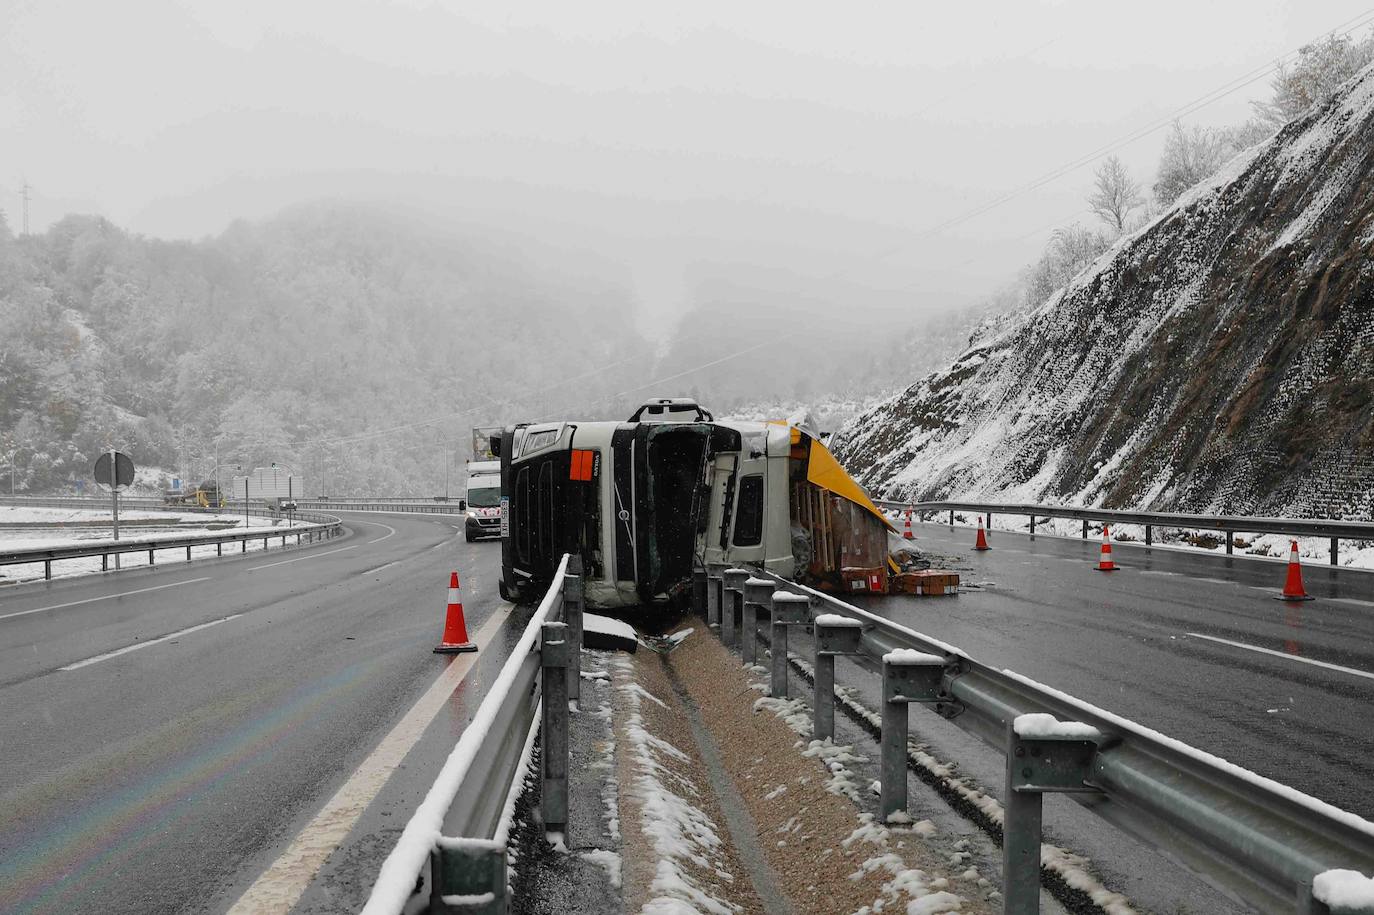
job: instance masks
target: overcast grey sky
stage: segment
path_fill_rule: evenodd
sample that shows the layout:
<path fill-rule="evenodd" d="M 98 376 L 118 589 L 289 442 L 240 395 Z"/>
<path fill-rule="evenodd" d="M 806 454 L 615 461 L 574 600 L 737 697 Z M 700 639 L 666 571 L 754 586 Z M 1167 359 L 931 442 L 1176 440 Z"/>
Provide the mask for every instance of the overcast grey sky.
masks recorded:
<path fill-rule="evenodd" d="M 1249 72 L 1370 9 L 1366 0 L 1107 3 L 1100 0 L 834 4 L 695 2 L 676 9 L 641 2 L 505 4 L 121 0 L 0 0 L 0 205 L 17 228 L 20 182 L 33 185 L 32 222 L 39 229 L 69 211 L 99 212 L 140 232 L 169 238 L 217 234 L 234 218 L 261 219 L 303 198 L 344 196 L 417 205 L 470 225 L 492 224 L 622 273 L 643 304 L 646 328 L 661 332 L 702 276 L 739 269 L 772 292 L 879 309 L 918 309 L 976 300 L 1035 257 L 1052 228 L 1087 216 L 1081 199 L 1092 178 L 1089 164 L 972 220 L 936 228 Z M 1187 118 L 1190 123 L 1239 123 L 1268 85 L 1263 78 Z M 1139 179 L 1148 184 L 1164 136 L 1161 130 L 1118 151 Z"/>

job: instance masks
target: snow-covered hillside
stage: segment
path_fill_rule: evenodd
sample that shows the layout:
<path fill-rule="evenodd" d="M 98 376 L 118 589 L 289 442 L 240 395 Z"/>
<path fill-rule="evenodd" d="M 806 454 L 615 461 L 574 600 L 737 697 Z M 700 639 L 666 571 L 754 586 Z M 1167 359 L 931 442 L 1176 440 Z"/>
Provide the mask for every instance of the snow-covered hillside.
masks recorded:
<path fill-rule="evenodd" d="M 1234 161 L 1220 175 L 1190 192 L 1152 224 L 1123 240 L 1041 306 L 989 326 L 956 361 L 855 419 L 839 435 L 838 455 L 869 487 L 884 494 L 927 498 L 990 497 L 1177 509 L 1358 518 L 1374 518 L 1374 68 L 1366 68 L 1333 99 Z"/>

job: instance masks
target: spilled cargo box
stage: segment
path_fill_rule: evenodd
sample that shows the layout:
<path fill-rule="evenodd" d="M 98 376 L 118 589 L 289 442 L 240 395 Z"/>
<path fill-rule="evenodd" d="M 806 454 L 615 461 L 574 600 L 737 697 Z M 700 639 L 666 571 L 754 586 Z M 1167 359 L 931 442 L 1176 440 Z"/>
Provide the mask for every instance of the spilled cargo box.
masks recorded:
<path fill-rule="evenodd" d="M 960 582 L 960 578 L 957 572 L 930 569 L 901 573 L 892 577 L 892 585 L 890 589 L 891 593 L 906 593 L 921 596 L 940 596 L 957 594 Z"/>
<path fill-rule="evenodd" d="M 845 591 L 851 593 L 862 593 L 885 594 L 888 590 L 888 583 L 887 570 L 882 567 L 843 567 L 841 571 L 841 577 Z"/>

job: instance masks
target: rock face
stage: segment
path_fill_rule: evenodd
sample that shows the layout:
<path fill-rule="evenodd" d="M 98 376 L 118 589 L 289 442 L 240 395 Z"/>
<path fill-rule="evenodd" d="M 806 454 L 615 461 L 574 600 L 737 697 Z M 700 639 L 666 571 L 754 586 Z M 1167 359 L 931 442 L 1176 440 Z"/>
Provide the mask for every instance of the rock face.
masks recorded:
<path fill-rule="evenodd" d="M 955 362 L 854 420 L 840 434 L 837 455 L 874 492 L 920 498 L 990 497 L 1174 510 L 1368 519 L 1374 516 L 1374 67 L 1353 78 L 1330 104 L 1290 124 L 1269 142 L 1251 149 L 1149 226 L 1123 240 L 1043 305 L 985 328 Z"/>

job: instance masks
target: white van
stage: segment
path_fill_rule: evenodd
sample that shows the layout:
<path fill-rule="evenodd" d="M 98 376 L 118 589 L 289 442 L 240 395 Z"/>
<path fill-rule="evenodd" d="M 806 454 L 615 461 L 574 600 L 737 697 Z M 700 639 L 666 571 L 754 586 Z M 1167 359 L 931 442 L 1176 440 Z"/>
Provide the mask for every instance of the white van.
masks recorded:
<path fill-rule="evenodd" d="M 501 536 L 500 514 L 501 494 L 500 461 L 472 461 L 467 464 L 468 474 L 464 504 L 466 519 L 465 537 L 468 542 L 483 538 L 492 538 Z"/>

